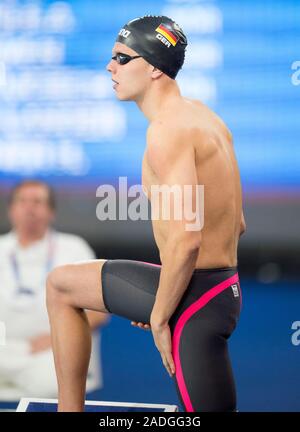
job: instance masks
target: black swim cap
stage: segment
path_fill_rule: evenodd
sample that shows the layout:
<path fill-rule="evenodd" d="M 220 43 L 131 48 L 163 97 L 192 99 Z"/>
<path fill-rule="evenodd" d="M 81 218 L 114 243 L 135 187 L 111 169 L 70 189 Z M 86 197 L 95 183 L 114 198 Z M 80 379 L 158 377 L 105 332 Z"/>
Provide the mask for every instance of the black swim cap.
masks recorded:
<path fill-rule="evenodd" d="M 182 30 L 173 20 L 165 16 L 154 16 L 149 15 L 129 21 L 120 31 L 116 41 L 124 44 L 135 51 L 145 59 L 149 63 L 163 72 L 171 78 L 174 79 L 184 63 L 185 51 L 187 44 L 187 39 Z"/>

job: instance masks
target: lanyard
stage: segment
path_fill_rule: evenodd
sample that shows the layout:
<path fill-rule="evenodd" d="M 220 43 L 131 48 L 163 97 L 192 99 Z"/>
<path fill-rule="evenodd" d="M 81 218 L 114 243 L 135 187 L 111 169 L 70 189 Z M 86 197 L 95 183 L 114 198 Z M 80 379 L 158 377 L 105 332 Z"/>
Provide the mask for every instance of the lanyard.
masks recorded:
<path fill-rule="evenodd" d="M 15 295 L 19 294 L 32 295 L 34 294 L 34 290 L 23 285 L 21 282 L 20 270 L 16 255 L 16 251 L 13 251 L 10 256 L 11 267 L 12 267 L 15 280 L 16 284 Z M 49 271 L 53 268 L 54 254 L 54 237 L 52 232 L 50 232 L 48 238 L 48 244 L 47 259 L 46 261 L 42 279 L 46 276 Z"/>

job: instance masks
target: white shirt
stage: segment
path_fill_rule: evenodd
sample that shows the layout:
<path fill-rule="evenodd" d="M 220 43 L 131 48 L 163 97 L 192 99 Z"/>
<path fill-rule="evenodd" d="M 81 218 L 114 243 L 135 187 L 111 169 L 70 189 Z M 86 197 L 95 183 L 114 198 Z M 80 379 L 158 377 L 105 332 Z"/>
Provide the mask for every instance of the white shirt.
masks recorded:
<path fill-rule="evenodd" d="M 16 234 L 12 231 L 0 237 L 0 321 L 4 322 L 6 329 L 6 341 L 15 343 L 24 341 L 44 333 L 49 333 L 50 329 L 46 305 L 46 296 L 45 283 L 47 274 L 51 268 L 61 265 L 86 260 L 95 259 L 95 254 L 86 241 L 79 237 L 71 234 L 61 233 L 50 229 L 44 238 L 27 247 L 21 247 L 18 242 Z M 93 337 L 93 347 L 89 372 L 97 376 L 98 384 L 102 377 L 99 354 L 100 335 L 98 331 Z M 25 292 L 20 291 L 20 287 L 25 288 Z"/>

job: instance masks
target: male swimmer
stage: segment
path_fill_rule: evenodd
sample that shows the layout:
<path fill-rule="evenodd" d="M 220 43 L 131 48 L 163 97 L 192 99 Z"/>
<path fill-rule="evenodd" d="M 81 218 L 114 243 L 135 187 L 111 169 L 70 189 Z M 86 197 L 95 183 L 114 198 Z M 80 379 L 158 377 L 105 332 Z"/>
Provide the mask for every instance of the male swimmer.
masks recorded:
<path fill-rule="evenodd" d="M 187 412 L 236 411 L 236 392 L 227 343 L 238 322 L 241 303 L 241 294 L 237 266 L 237 250 L 239 237 L 245 230 L 240 179 L 230 132 L 220 118 L 199 101 L 183 97 L 175 79 L 184 62 L 187 40 L 181 28 L 170 18 L 163 16 L 145 16 L 131 21 L 121 29 L 115 43 L 107 69 L 111 74 L 117 98 L 122 101 L 134 101 L 149 121 L 142 171 L 143 185 L 147 195 L 153 185 L 178 185 L 183 189 L 186 184 L 192 186 L 192 203 L 196 200 L 196 185 L 204 185 L 204 225 L 202 229 L 188 230 L 186 225 L 191 222 L 186 218 L 152 219 L 154 236 L 160 254 L 161 266 L 129 260 L 98 260 L 58 267 L 50 273 L 47 282 L 47 304 L 52 334 L 52 340 L 59 390 L 59 411 L 84 411 L 85 387 L 91 347 L 90 329 L 84 309 L 106 312 L 125 317 L 145 328 L 151 328 L 154 342 L 161 355 L 163 364 L 174 381 L 182 407 Z M 170 200 L 174 208 L 176 200 Z"/>

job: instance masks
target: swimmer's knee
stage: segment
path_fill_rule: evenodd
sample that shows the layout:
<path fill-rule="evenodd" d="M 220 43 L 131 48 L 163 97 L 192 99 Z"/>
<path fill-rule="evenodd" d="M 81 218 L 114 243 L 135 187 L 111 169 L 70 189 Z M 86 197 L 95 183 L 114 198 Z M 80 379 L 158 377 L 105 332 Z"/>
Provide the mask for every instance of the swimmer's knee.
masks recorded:
<path fill-rule="evenodd" d="M 48 273 L 46 283 L 48 289 L 49 286 L 49 289 L 54 288 L 58 290 L 61 285 L 61 278 L 64 266 L 60 266 L 54 268 Z"/>
<path fill-rule="evenodd" d="M 60 299 L 67 293 L 67 285 L 66 287 L 67 274 L 70 270 L 70 265 L 64 265 L 56 267 L 50 271 L 47 277 L 46 283 L 46 287 L 47 305 Z"/>

